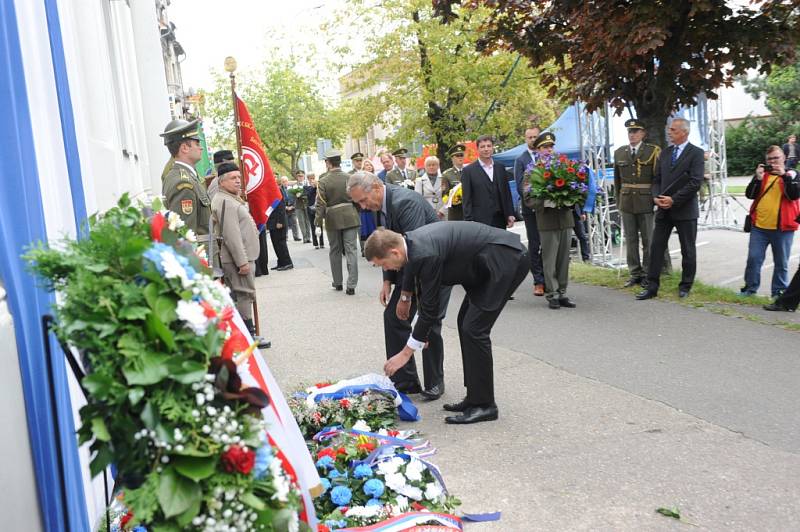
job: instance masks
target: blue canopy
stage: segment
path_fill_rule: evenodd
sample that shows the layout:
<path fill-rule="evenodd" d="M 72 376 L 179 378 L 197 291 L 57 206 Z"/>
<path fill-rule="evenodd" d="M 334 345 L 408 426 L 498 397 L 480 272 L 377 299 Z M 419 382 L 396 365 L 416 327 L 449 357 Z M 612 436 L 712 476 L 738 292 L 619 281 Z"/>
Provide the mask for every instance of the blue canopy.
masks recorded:
<path fill-rule="evenodd" d="M 576 159 L 580 158 L 580 139 L 578 123 L 579 119 L 576 113 L 576 105 L 570 105 L 552 125 L 545 130 L 553 132 L 556 136 L 555 151 L 566 155 L 571 158 Z M 515 159 L 524 152 L 527 148 L 526 144 L 524 143 L 510 149 L 493 155 L 494 160 L 508 168 L 513 168 Z"/>

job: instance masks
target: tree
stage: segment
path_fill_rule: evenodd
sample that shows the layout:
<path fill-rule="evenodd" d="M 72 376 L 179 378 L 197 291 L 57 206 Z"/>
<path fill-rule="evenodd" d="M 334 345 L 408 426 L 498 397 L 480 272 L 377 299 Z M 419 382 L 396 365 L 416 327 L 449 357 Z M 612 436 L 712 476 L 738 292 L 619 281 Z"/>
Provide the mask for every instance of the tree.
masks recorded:
<path fill-rule="evenodd" d="M 762 76 L 745 80 L 744 84 L 747 91 L 755 97 L 766 96 L 766 105 L 776 120 L 787 125 L 795 125 L 800 124 L 800 61 L 796 60 L 792 63 L 784 66 L 775 66 L 767 76 Z M 796 58 L 800 56 L 800 54 L 796 54 Z"/>
<path fill-rule="evenodd" d="M 290 61 L 287 65 L 276 62 L 266 64 L 263 71 L 237 75 L 237 92 L 247 105 L 254 123 L 273 165 L 290 174 L 297 169 L 300 155 L 315 148 L 317 138 L 328 138 L 336 142 L 340 141 L 343 134 L 342 121 L 337 111 L 321 97 L 315 87 L 294 70 Z M 214 91 L 204 94 L 204 112 L 214 120 L 214 131 L 211 136 L 212 142 L 215 146 L 235 147 L 235 131 L 233 125 L 233 112 L 229 78 L 216 72 Z"/>
<path fill-rule="evenodd" d="M 553 91 L 561 90 L 571 99 L 585 101 L 589 110 L 601 108 L 608 101 L 619 115 L 627 106 L 633 106 L 654 141 L 663 145 L 665 125 L 670 114 L 680 105 L 694 105 L 698 94 L 705 92 L 709 98 L 716 98 L 715 88 L 732 83 L 735 77 L 754 67 L 769 73 L 772 64 L 792 61 L 797 40 L 797 2 L 755 0 L 748 5 L 737 5 L 723 0 L 658 0 L 650 2 L 603 0 L 588 2 L 576 0 L 435 0 L 435 9 L 440 19 L 453 26 L 472 12 L 490 6 L 493 10 L 480 46 L 483 51 L 513 50 L 523 54 L 533 66 L 554 64 L 556 68 L 543 74 L 543 82 Z"/>
<path fill-rule="evenodd" d="M 449 163 L 448 150 L 457 143 L 487 132 L 495 135 L 500 144 L 521 142 L 526 125 L 532 122 L 547 123 L 554 119 L 562 104 L 547 97 L 538 80 L 538 74 L 523 62 L 513 72 L 505 86 L 500 86 L 516 61 L 516 54 L 502 51 L 488 56 L 478 53 L 475 46 L 480 27 L 488 18 L 490 10 L 478 9 L 448 26 L 436 18 L 430 0 L 385 0 L 375 7 L 362 0 L 350 0 L 347 11 L 330 28 L 350 28 L 344 33 L 334 34 L 344 42 L 332 43 L 343 59 L 337 68 L 351 69 L 351 73 L 341 79 L 345 99 L 342 104 L 348 111 L 349 133 L 361 137 L 371 125 L 378 124 L 393 130 L 387 141 L 393 145 L 407 144 L 416 139 L 437 144 L 437 154 L 444 165 Z M 483 125 L 483 119 L 494 99 L 496 104 Z M 347 19 L 350 13 L 362 13 L 356 22 Z M 355 50 L 353 42 L 364 45 L 364 51 Z"/>

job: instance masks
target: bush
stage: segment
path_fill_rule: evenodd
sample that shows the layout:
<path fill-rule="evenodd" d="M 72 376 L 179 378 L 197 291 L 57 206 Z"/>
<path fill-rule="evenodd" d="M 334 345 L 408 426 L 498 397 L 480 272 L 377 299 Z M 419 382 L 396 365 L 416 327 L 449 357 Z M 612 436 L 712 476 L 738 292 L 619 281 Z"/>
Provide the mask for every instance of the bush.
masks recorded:
<path fill-rule="evenodd" d="M 764 162 L 764 150 L 771 145 L 782 146 L 790 133 L 796 133 L 799 128 L 797 124 L 785 124 L 774 118 L 748 118 L 740 124 L 726 129 L 725 133 L 728 168 L 728 174 L 733 176 L 750 175 L 758 164 Z"/>

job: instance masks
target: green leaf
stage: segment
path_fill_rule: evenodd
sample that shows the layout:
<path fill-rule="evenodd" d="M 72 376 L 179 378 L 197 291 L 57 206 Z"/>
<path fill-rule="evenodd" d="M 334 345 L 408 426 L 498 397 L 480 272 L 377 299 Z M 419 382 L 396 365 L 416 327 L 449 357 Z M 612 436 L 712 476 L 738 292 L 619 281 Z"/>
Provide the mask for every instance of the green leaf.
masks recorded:
<path fill-rule="evenodd" d="M 129 385 L 149 385 L 157 383 L 161 381 L 169 375 L 169 370 L 168 363 L 170 356 L 165 354 L 145 352 L 140 358 L 131 360 L 127 366 L 122 369 L 123 373 Z"/>
<path fill-rule="evenodd" d="M 208 371 L 207 366 L 200 362 L 189 360 L 184 360 L 177 357 L 173 357 L 168 361 L 169 374 L 169 378 L 183 384 L 191 384 L 203 380 Z"/>
<path fill-rule="evenodd" d="M 147 317 L 146 322 L 146 326 L 148 333 L 151 337 L 157 337 L 161 339 L 169 349 L 174 350 L 176 349 L 176 345 L 173 333 L 155 313 L 151 312 Z"/>
<path fill-rule="evenodd" d="M 131 405 L 136 405 L 143 397 L 145 393 L 144 389 L 137 387 L 133 387 L 128 392 L 128 399 Z"/>
<path fill-rule="evenodd" d="M 144 407 L 141 414 L 141 418 L 146 428 L 150 430 L 154 430 L 158 426 L 160 421 L 160 417 L 156 409 L 151 402 L 147 402 Z"/>
<path fill-rule="evenodd" d="M 159 296 L 156 300 L 153 310 L 161 321 L 162 322 L 167 325 L 176 319 L 176 303 L 172 298 L 165 296 Z"/>
<path fill-rule="evenodd" d="M 150 307 L 154 309 L 157 299 L 159 290 L 157 285 L 154 283 L 150 283 L 145 287 L 144 291 L 144 295 L 147 302 Z"/>
<path fill-rule="evenodd" d="M 211 452 L 201 451 L 193 447 L 184 446 L 183 451 L 175 451 L 173 448 L 172 454 L 177 456 L 198 457 L 208 457 L 213 456 Z"/>
<path fill-rule="evenodd" d="M 186 530 L 188 526 L 191 522 L 193 518 L 197 516 L 200 512 L 201 506 L 201 500 L 199 497 L 193 505 L 187 510 L 176 517 L 177 523 L 181 530 Z"/>
<path fill-rule="evenodd" d="M 115 381 L 109 376 L 103 373 L 95 372 L 84 377 L 81 382 L 86 389 L 95 399 L 102 400 L 106 399 Z"/>
<path fill-rule="evenodd" d="M 181 532 L 182 528 L 176 524 L 168 522 L 169 523 L 163 523 L 155 525 L 152 527 L 153 532 Z"/>
<path fill-rule="evenodd" d="M 90 465 L 90 473 L 92 477 L 95 477 L 108 467 L 112 462 L 114 457 L 110 448 L 104 444 L 98 450 L 96 455 L 92 459 Z"/>
<path fill-rule="evenodd" d="M 107 271 L 110 267 L 106 264 L 102 263 L 93 263 L 84 265 L 85 269 L 97 273 L 101 273 Z"/>
<path fill-rule="evenodd" d="M 132 306 L 128 307 L 124 307 L 119 313 L 119 317 L 123 319 L 134 320 L 141 320 L 145 319 L 147 315 L 150 310 L 146 307 L 140 306 Z"/>
<path fill-rule="evenodd" d="M 159 503 L 166 518 L 170 518 L 188 511 L 193 505 L 198 504 L 202 496 L 202 491 L 199 485 L 195 482 L 177 474 L 173 468 L 169 467 L 162 472 L 159 483 L 158 494 Z"/>
<path fill-rule="evenodd" d="M 91 420 L 92 431 L 96 439 L 106 442 L 110 441 L 111 437 L 108 431 L 108 429 L 103 419 L 99 417 L 96 417 Z"/>
<path fill-rule="evenodd" d="M 246 504 L 257 511 L 262 511 L 266 509 L 267 505 L 259 498 L 251 492 L 248 492 L 241 495 L 240 500 L 242 503 Z"/>
<path fill-rule="evenodd" d="M 277 511 L 274 516 L 272 524 L 276 532 L 288 532 L 290 529 L 290 524 L 293 519 L 293 512 L 286 508 Z"/>
<path fill-rule="evenodd" d="M 172 465 L 178 473 L 197 482 L 209 477 L 215 473 L 217 462 L 217 458 L 212 456 L 208 457 L 177 456 L 172 458 Z"/>
<path fill-rule="evenodd" d="M 662 515 L 676 519 L 680 519 L 681 517 L 678 509 L 676 508 L 672 509 L 661 507 L 656 509 L 656 512 Z"/>

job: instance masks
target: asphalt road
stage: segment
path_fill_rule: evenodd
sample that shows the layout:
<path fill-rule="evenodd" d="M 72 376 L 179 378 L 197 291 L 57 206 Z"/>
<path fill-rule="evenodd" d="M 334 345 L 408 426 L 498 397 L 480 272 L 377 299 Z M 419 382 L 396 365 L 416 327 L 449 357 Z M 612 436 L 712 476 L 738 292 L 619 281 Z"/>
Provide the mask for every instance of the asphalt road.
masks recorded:
<path fill-rule="evenodd" d="M 800 530 L 800 411 L 800 352 L 797 333 L 662 301 L 637 302 L 624 292 L 576 284 L 569 289 L 579 308 L 548 311 L 543 298 L 532 297 L 528 278 L 505 309 L 493 331 L 496 391 L 501 420 L 464 427 L 444 425 L 441 401 L 419 404 L 423 419 L 414 425 L 440 449 L 434 461 L 440 466 L 451 491 L 462 498 L 464 512 L 503 511 L 501 522 L 469 525 L 468 530 L 680 530 L 687 525 L 654 513 L 657 507 L 678 507 L 685 520 L 705 530 Z M 358 293 L 353 297 L 331 290 L 327 251 L 289 242 L 296 269 L 258 278 L 261 322 L 274 346 L 264 354 L 285 392 L 300 384 L 381 371 L 384 358 L 381 309 L 377 300 L 380 272 L 360 259 Z M 447 401 L 460 399 L 463 394 L 455 315 L 464 292 L 455 289 L 444 326 Z"/>

